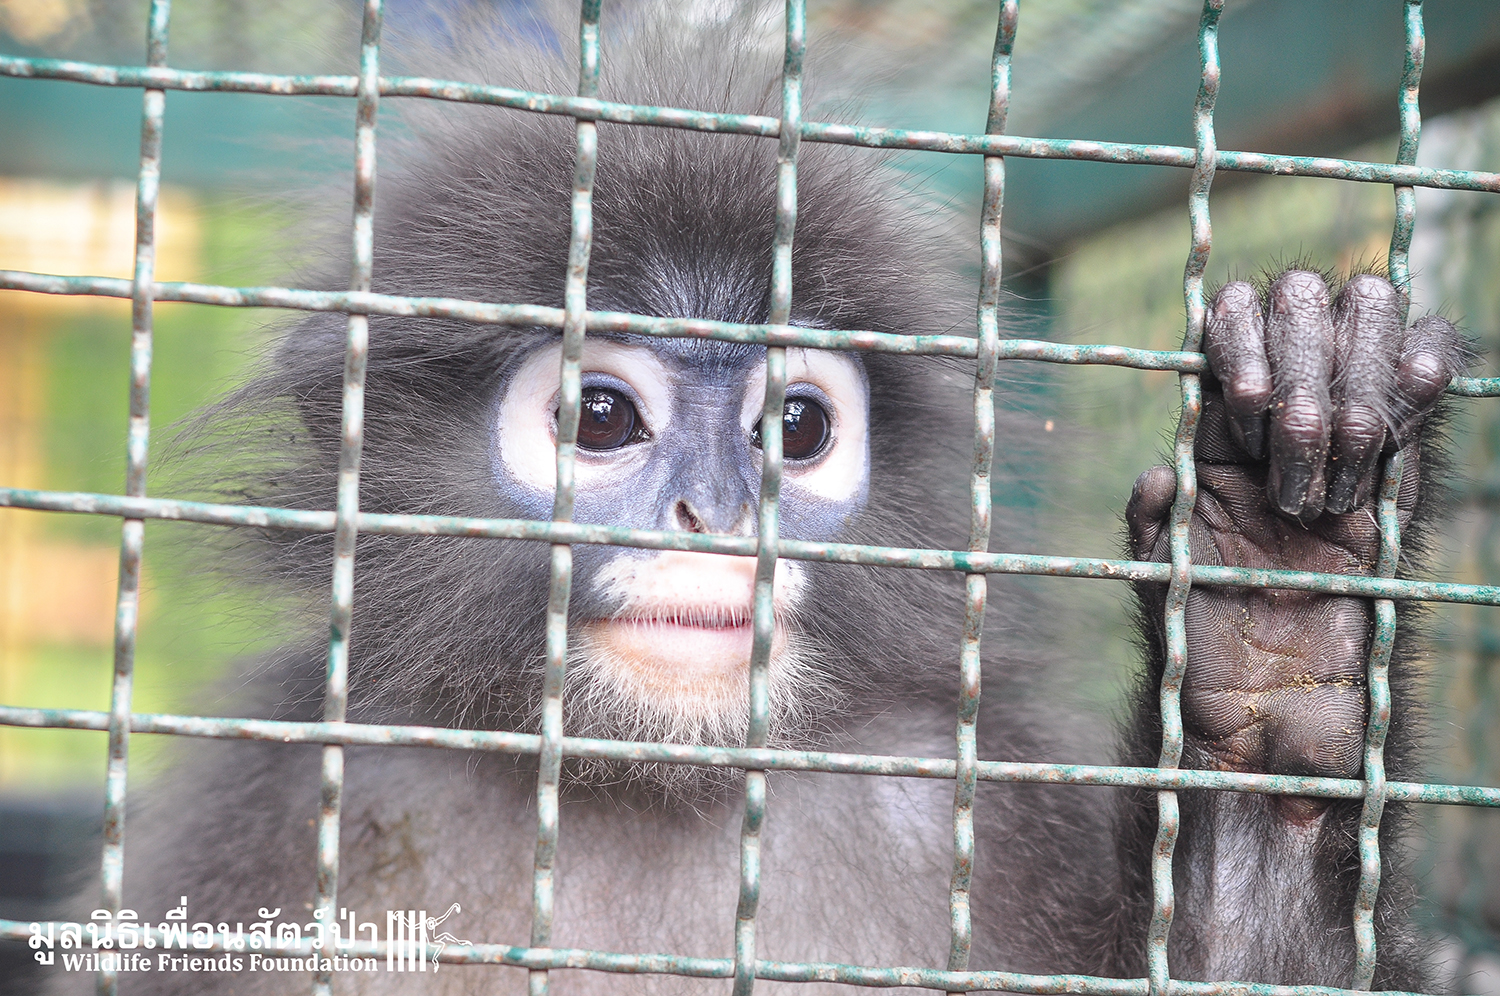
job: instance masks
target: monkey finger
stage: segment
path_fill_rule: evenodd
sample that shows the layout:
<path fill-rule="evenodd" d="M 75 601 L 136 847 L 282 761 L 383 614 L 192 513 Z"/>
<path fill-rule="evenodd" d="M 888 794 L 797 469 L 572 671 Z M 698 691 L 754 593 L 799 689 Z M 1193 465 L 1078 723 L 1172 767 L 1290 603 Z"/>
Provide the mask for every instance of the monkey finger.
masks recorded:
<path fill-rule="evenodd" d="M 1259 295 L 1251 284 L 1240 280 L 1225 285 L 1215 296 L 1209 311 L 1204 348 L 1213 374 L 1220 383 L 1233 437 L 1253 460 L 1265 458 L 1265 435 L 1266 415 L 1273 393 L 1271 370 L 1266 354 L 1264 318 Z"/>
<path fill-rule="evenodd" d="M 1330 388 L 1333 362 L 1333 340 L 1328 288 L 1319 274 L 1294 269 L 1276 279 L 1267 292 L 1266 346 L 1275 384 L 1269 431 L 1268 497 L 1283 514 L 1307 520 L 1322 512 L 1326 487 L 1326 467 L 1332 411 Z"/>
<path fill-rule="evenodd" d="M 1326 509 L 1337 514 L 1347 512 L 1365 501 L 1373 490 L 1376 466 L 1389 425 L 1394 425 L 1391 403 L 1396 377 L 1396 365 L 1403 337 L 1399 295 L 1386 279 L 1363 273 L 1350 280 L 1337 297 L 1334 309 L 1334 330 L 1336 346 L 1336 368 L 1333 386 L 1334 420 L 1332 428 Z"/>
<path fill-rule="evenodd" d="M 1395 375 L 1395 390 L 1397 401 L 1397 445 L 1405 445 L 1421 422 L 1422 417 L 1432 408 L 1451 380 L 1467 366 L 1470 356 L 1462 336 L 1453 324 L 1438 316 L 1426 316 L 1407 329 Z"/>
<path fill-rule="evenodd" d="M 1171 467 L 1155 466 L 1138 476 L 1126 508 L 1126 519 L 1129 530 L 1132 555 L 1139 559 L 1151 559 L 1176 496 L 1176 476 Z"/>

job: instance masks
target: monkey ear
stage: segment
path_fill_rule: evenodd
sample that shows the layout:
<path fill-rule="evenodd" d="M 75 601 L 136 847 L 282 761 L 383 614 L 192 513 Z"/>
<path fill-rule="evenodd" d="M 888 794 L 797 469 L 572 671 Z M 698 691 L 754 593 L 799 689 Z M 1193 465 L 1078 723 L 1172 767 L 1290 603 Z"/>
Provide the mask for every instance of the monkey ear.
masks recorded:
<path fill-rule="evenodd" d="M 276 348 L 274 363 L 278 375 L 270 382 L 282 393 L 284 401 L 292 405 L 298 418 L 320 446 L 329 445 L 337 448 L 341 431 L 345 317 L 337 314 L 312 314 L 286 333 Z"/>

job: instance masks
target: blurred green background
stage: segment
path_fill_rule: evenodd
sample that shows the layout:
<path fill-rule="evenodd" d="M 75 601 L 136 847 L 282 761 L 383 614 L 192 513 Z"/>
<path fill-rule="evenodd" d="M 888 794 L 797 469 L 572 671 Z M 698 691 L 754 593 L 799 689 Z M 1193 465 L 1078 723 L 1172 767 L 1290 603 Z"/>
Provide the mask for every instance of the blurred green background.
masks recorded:
<path fill-rule="evenodd" d="M 1186 170 L 1010 160 L 1004 219 L 1013 333 L 1069 341 L 1176 349 L 1182 335 Z M 167 102 L 160 277 L 237 285 L 290 280 L 305 226 L 295 194 L 349 162 L 352 101 L 171 92 Z M 1223 78 L 1217 121 L 1220 148 L 1384 160 L 1393 158 L 1402 45 L 1400 0 L 1229 0 L 1221 31 Z M 140 93 L 0 76 L 0 268 L 128 276 Z M 1197 0 L 1026 0 L 1021 11 L 1010 132 L 1021 134 L 1189 145 L 1197 69 Z M 0 484 L 109 492 L 123 484 L 129 306 L 0 292 Z M 1007 549 L 1091 556 L 1119 555 L 1119 518 L 1135 476 L 1166 452 L 1178 403 L 1176 375 L 1111 368 L 1026 368 L 1015 403 L 1036 434 L 1053 433 L 1060 444 L 1007 499 L 1024 506 L 1032 534 L 1005 538 Z M 117 521 L 0 510 L 0 702 L 103 710 L 108 704 Z M 812 0 L 813 45 L 835 33 L 877 71 L 863 116 L 874 122 L 962 131 L 982 130 L 995 5 L 987 0 Z M 39 916 L 69 867 L 93 861 L 104 760 L 103 734 L 0 728 L 0 916 Z M 1305 258 L 1339 273 L 1384 261 L 1394 215 L 1391 189 L 1371 184 L 1222 174 L 1215 180 L 1210 281 L 1255 275 L 1272 265 Z M 157 522 L 147 525 L 146 596 L 138 654 L 137 711 L 193 708 L 229 661 L 273 644 L 288 621 L 219 589 L 193 566 L 193 528 Z M 1429 0 L 1421 165 L 1500 171 L 1500 17 L 1487 0 Z M 355 6 L 333 0 L 260 3 L 182 0 L 173 12 L 172 65 L 288 72 L 351 72 L 358 33 Z M 1453 808 L 1420 813 L 1426 913 L 1464 992 L 1500 992 L 1500 813 Z M 1493 195 L 1420 190 L 1412 264 L 1418 309 L 1440 310 L 1462 324 L 1491 356 L 1500 340 L 1500 200 Z M 1495 610 L 1436 608 L 1427 672 L 1434 720 L 1431 772 L 1443 780 L 1497 784 L 1496 662 L 1500 639 Z M 237 381 L 280 316 L 253 311 L 159 304 L 152 388 L 155 441 L 166 440 L 172 424 Z M 1500 403 L 1462 403 L 1455 418 L 1455 517 L 1434 558 L 1436 576 L 1500 585 Z M 1119 585 L 1040 580 L 1066 617 L 1054 692 L 1111 723 L 1136 658 Z M 0 0 L 0 53 L 139 63 L 145 4 L 134 0 Z M 909 154 L 894 160 L 931 197 L 973 217 L 981 178 L 974 159 Z M 453 3 L 391 0 L 388 24 L 396 33 L 429 33 Z M 154 738 L 135 737 L 138 777 L 150 777 Z M 1104 738 L 1078 747 L 1078 760 L 1108 761 Z"/>

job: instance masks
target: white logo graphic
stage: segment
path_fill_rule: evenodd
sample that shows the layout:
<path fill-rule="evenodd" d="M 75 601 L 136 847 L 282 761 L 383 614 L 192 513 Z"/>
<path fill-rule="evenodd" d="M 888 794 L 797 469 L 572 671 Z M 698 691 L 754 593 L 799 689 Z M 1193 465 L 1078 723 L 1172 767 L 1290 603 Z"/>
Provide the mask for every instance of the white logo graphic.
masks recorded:
<path fill-rule="evenodd" d="M 460 904 L 454 902 L 441 917 L 429 917 L 425 910 L 392 911 L 387 913 L 387 971 L 427 971 L 426 962 L 422 954 L 430 947 L 433 972 L 437 971 L 442 950 L 449 944 L 471 944 L 469 940 L 461 939 L 446 931 L 438 932 L 437 928 L 452 915 L 461 912 Z"/>

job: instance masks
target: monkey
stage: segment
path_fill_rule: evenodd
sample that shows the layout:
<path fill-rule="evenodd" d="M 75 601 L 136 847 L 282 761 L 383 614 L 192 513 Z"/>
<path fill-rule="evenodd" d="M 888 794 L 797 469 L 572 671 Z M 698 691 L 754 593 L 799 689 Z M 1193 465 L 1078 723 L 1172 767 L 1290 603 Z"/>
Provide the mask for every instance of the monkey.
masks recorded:
<path fill-rule="evenodd" d="M 1296 266 L 1263 283 L 1227 283 L 1208 306 L 1196 504 L 1188 530 L 1194 562 L 1370 574 L 1380 538 L 1371 509 L 1382 453 L 1402 452 L 1401 526 L 1416 541 L 1434 515 L 1442 391 L 1468 360 L 1456 327 L 1432 316 L 1405 328 L 1400 291 L 1375 273 L 1338 282 Z M 428 317 L 371 316 L 360 496 L 362 511 L 548 520 L 552 514 L 561 345 L 558 330 Z M 539 724 L 549 567 L 544 543 L 369 533 L 358 538 L 349 721 L 536 732 Z M 780 527 L 783 538 L 960 550 L 968 539 L 973 370 L 942 357 L 789 349 Z M 948 957 L 953 791 L 948 781 L 779 770 L 770 774 L 756 956 L 777 961 L 941 967 Z M 575 520 L 606 525 L 749 537 L 759 499 L 765 347 L 712 339 L 590 332 L 583 348 Z M 953 757 L 964 580 L 954 573 L 778 560 L 769 673 L 771 747 Z M 381 293 L 562 305 L 575 148 L 569 119 L 466 107 L 416 111 L 398 160 L 381 160 L 373 285 Z M 574 547 L 564 722 L 569 736 L 725 746 L 745 743 L 753 559 L 580 543 Z M 744 775 L 735 768 L 564 758 L 553 947 L 731 957 Z M 1347 986 L 1353 970 L 1358 802 L 1186 790 L 1174 868 L 1178 899 L 1169 950 L 1174 978 Z M 763 139 L 599 123 L 588 308 L 753 324 L 767 321 L 775 220 L 775 148 Z M 338 903 L 356 910 L 448 910 L 452 937 L 520 945 L 529 937 L 537 764 L 534 755 L 363 746 L 346 748 Z M 976 797 L 972 969 L 1142 977 L 1156 812 L 1149 792 L 982 782 Z M 1186 609 L 1189 663 L 1182 696 L 1186 768 L 1359 777 L 1372 610 L 1359 598 L 1194 586 Z M 129 823 L 124 899 L 150 918 L 186 897 L 190 921 L 250 922 L 259 907 L 301 916 L 313 900 L 320 761 L 316 746 L 204 740 Z M 972 327 L 972 296 L 960 277 L 966 238 L 922 209 L 868 152 L 806 142 L 799 163 L 790 324 L 910 335 Z M 313 313 L 289 326 L 251 379 L 202 416 L 239 501 L 296 508 L 332 508 L 341 437 L 344 316 Z M 606 39 L 603 96 L 638 103 L 765 111 L 780 65 L 708 25 L 677 35 L 633 20 Z M 1047 662 L 1039 594 L 998 575 L 989 584 L 978 733 L 981 758 L 1059 760 L 1074 720 L 1036 691 Z M 314 631 L 247 665 L 233 702 L 240 716 L 319 720 L 326 646 Z M 236 534 L 234 569 L 298 604 L 321 605 L 332 536 L 268 529 Z M 1436 984 L 1410 916 L 1412 883 L 1399 858 L 1400 812 L 1386 815 L 1376 988 L 1423 989 Z M 1121 763 L 1154 766 L 1163 725 L 1155 693 L 1165 661 L 1161 585 L 1138 588 L 1145 663 L 1119 741 Z M 453 58 L 450 76 L 567 92 L 566 57 L 482 33 Z M 342 974 L 343 992 L 522 992 L 525 970 L 447 965 L 432 974 Z M 1141 475 L 1125 512 L 1131 558 L 1167 561 L 1175 474 L 1160 466 Z M 278 993 L 307 980 L 282 974 L 154 972 L 122 976 L 122 994 Z M 723 980 L 554 969 L 555 992 L 722 992 Z M 1413 637 L 1404 631 L 1392 666 L 1398 704 L 1386 748 L 1393 777 L 1412 768 L 1420 723 L 1409 707 Z M 1000 405 L 995 438 L 1018 453 L 1032 444 Z M 1000 509 L 993 549 L 1019 540 Z M 57 992 L 88 981 L 57 973 Z"/>

